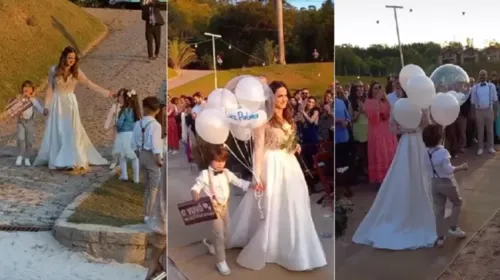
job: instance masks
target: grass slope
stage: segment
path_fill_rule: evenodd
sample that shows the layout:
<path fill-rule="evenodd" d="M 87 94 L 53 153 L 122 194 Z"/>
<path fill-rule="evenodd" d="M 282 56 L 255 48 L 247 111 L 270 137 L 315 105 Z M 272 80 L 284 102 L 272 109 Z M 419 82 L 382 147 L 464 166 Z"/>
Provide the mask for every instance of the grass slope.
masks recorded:
<path fill-rule="evenodd" d="M 114 226 L 120 227 L 126 225 L 139 224 L 143 223 L 143 216 L 144 184 L 135 184 L 131 182 L 122 182 L 117 176 L 113 176 L 100 187 L 94 190 L 76 209 L 72 216 L 68 217 L 68 222 L 77 223 L 94 224 Z M 132 178 L 131 173 L 128 178 Z"/>
<path fill-rule="evenodd" d="M 50 66 L 57 63 L 60 53 L 65 46 L 70 45 L 81 51 L 83 51 L 105 31 L 105 26 L 96 18 L 88 14 L 81 8 L 66 0 L 0 0 L 0 24 L 1 28 L 0 37 L 2 44 L 0 51 L 0 108 L 6 105 L 6 100 L 17 93 L 22 82 L 28 79 L 39 85 L 46 79 Z"/>
<path fill-rule="evenodd" d="M 359 79 L 355 76 L 337 76 L 335 77 L 336 81 L 340 82 L 342 86 L 346 85 L 347 83 L 351 83 L 359 80 L 365 83 L 371 84 L 372 81 L 377 81 L 383 85 L 384 86 L 385 86 L 387 82 L 386 77 L 376 77 L 364 76 L 360 76 Z"/>
<path fill-rule="evenodd" d="M 333 63 L 310 63 L 306 64 L 300 64 L 278 65 L 263 67 L 256 67 L 241 69 L 226 70 L 217 72 L 218 83 L 219 87 L 223 87 L 228 81 L 237 76 L 242 75 L 266 75 L 269 82 L 275 80 L 280 80 L 286 83 L 290 90 L 308 88 L 313 95 L 319 96 L 323 95 L 324 91 L 330 86 L 333 81 Z M 199 90 L 205 97 L 214 89 L 214 76 L 211 74 L 181 86 L 168 91 L 169 96 L 192 95 Z"/>

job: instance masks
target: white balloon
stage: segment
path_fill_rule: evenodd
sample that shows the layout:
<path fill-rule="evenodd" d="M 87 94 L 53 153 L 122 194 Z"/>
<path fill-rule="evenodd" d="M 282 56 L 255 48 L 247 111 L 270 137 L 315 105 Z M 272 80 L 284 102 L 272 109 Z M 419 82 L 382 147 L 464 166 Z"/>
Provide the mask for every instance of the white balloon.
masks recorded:
<path fill-rule="evenodd" d="M 217 88 L 219 89 L 216 89 L 210 93 L 207 99 L 207 107 L 222 110 L 234 109 L 238 107 L 238 102 L 235 96 L 230 90 L 222 88 Z"/>
<path fill-rule="evenodd" d="M 409 81 L 412 77 L 421 75 L 425 75 L 425 73 L 422 68 L 416 65 L 412 64 L 408 64 L 403 67 L 400 72 L 399 77 L 399 81 L 402 87 L 406 92 L 407 90 L 407 85 Z"/>
<path fill-rule="evenodd" d="M 246 108 L 237 108 L 239 109 L 229 110 L 226 115 L 228 122 L 237 126 L 247 128 L 253 128 L 259 126 L 263 124 L 267 121 L 267 115 L 265 111 L 261 110 L 254 112 Z"/>
<path fill-rule="evenodd" d="M 422 112 L 421 109 L 414 105 L 409 102 L 408 98 L 401 98 L 396 101 L 392 113 L 394 117 L 398 124 L 405 128 L 409 129 L 413 129 L 417 128 L 420 124 L 422 116 Z"/>
<path fill-rule="evenodd" d="M 416 106 L 421 109 L 425 109 L 430 106 L 436 94 L 436 90 L 433 81 L 428 77 L 424 75 L 418 75 L 410 78 L 408 82 L 406 88 L 407 86 L 406 92 L 410 103 Z"/>
<path fill-rule="evenodd" d="M 430 108 L 432 119 L 437 123 L 443 126 L 446 126 L 451 124 L 456 120 L 458 116 L 460 111 L 460 107 L 457 98 L 448 92 L 446 93 L 441 93 L 435 97 Z"/>
<path fill-rule="evenodd" d="M 244 106 L 249 109 L 253 111 L 259 109 L 266 100 L 266 96 L 263 85 L 260 80 L 254 77 L 245 77 L 240 80 L 236 86 L 235 91 L 235 95 L 240 105 Z"/>
<path fill-rule="evenodd" d="M 222 144 L 226 141 L 229 134 L 229 125 L 223 112 L 220 111 L 214 108 L 206 108 L 196 117 L 195 124 L 195 128 L 198 135 L 205 141 L 212 144 Z"/>
<path fill-rule="evenodd" d="M 237 139 L 243 141 L 247 141 L 251 139 L 252 133 L 251 129 L 249 128 L 245 128 L 232 124 L 230 126 L 230 130 L 233 136 Z"/>
<path fill-rule="evenodd" d="M 267 113 L 263 110 L 258 110 L 258 111 L 254 113 L 257 114 L 257 118 L 249 124 L 249 127 L 253 129 L 259 127 L 263 125 L 268 122 L 268 117 Z"/>

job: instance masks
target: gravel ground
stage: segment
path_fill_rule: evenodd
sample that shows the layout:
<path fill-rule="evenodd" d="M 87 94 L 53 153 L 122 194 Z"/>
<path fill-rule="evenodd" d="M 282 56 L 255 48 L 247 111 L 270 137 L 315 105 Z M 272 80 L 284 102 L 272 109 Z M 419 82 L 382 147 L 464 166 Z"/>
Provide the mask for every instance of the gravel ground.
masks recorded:
<path fill-rule="evenodd" d="M 458 256 L 446 270 L 444 274 L 438 280 L 495 280 L 500 279 L 500 241 L 499 237 L 500 231 L 500 211 L 488 223 L 466 246 L 459 254 Z"/>

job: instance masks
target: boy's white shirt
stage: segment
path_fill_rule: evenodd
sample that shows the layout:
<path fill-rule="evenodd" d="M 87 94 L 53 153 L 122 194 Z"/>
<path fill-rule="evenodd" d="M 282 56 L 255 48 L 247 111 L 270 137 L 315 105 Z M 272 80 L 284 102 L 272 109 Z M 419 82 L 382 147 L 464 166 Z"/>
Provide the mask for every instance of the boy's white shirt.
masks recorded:
<path fill-rule="evenodd" d="M 36 98 L 32 97 L 29 98 L 33 106 L 25 110 L 21 115 L 21 119 L 25 119 L 26 120 L 31 118 L 34 112 L 33 111 L 33 107 L 35 107 L 42 115 L 44 111 L 44 110 L 43 106 L 40 103 Z"/>
<path fill-rule="evenodd" d="M 202 170 L 196 179 L 195 183 L 190 190 L 199 193 L 203 190 L 211 199 L 214 195 L 219 204 L 225 205 L 229 199 L 230 195 L 230 184 L 240 188 L 245 191 L 247 191 L 251 183 L 251 182 L 239 178 L 228 169 L 224 169 L 222 173 L 216 176 L 214 174 L 214 170 L 211 166 L 208 169 Z M 212 183 L 212 188 L 210 185 L 210 180 Z"/>
<path fill-rule="evenodd" d="M 121 107 L 122 106 L 118 103 L 114 103 L 108 111 L 104 127 L 106 130 L 111 128 L 114 127 L 118 118 L 118 112 L 120 111 Z M 114 119 L 113 117 L 114 115 Z"/>
<path fill-rule="evenodd" d="M 162 137 L 162 131 L 160 123 L 154 118 L 150 116 L 145 116 L 143 119 L 136 122 L 134 127 L 133 134 L 133 143 L 137 150 L 141 150 L 143 142 L 144 141 L 144 149 L 149 150 L 155 154 L 163 155 L 164 147 Z M 144 134 L 144 139 L 143 138 L 142 127 L 146 127 Z"/>

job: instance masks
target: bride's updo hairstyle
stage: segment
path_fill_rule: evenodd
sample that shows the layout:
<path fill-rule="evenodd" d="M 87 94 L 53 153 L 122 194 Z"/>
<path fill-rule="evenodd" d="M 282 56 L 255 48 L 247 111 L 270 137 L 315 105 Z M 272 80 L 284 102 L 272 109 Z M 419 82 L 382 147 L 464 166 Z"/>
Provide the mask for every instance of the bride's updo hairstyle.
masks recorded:
<path fill-rule="evenodd" d="M 60 56 L 59 62 L 55 70 L 55 76 L 63 76 L 63 72 L 66 65 L 66 63 L 67 59 L 70 54 L 74 54 L 75 56 L 75 61 L 73 65 L 68 69 L 70 73 L 75 79 L 78 78 L 79 66 L 78 68 L 79 57 L 77 52 L 76 49 L 70 46 L 66 46 L 68 47 L 65 47 Z"/>
<path fill-rule="evenodd" d="M 281 88 L 285 88 L 287 93 L 287 97 L 288 99 L 286 107 L 283 111 L 283 119 L 289 123 L 294 129 L 295 127 L 295 122 L 293 118 L 293 109 L 289 101 L 291 99 L 291 95 L 289 90 L 285 83 L 281 81 L 274 81 L 269 84 L 269 86 L 273 93 L 274 95 Z M 280 122 L 279 121 L 274 113 L 269 122 L 270 125 L 276 127 L 280 127 L 284 124 Z"/>

